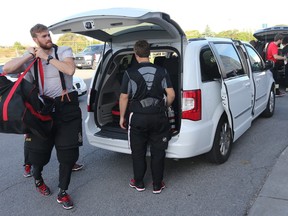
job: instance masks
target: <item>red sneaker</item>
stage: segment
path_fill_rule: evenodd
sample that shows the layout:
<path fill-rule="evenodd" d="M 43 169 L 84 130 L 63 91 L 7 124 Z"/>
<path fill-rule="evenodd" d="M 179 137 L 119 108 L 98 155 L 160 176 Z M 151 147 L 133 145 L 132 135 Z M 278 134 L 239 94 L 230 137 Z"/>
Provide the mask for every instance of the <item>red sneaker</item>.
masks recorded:
<path fill-rule="evenodd" d="M 163 181 L 159 184 L 153 184 L 153 193 L 156 194 L 160 194 L 165 187 L 166 187 L 164 182 Z"/>
<path fill-rule="evenodd" d="M 60 195 L 58 194 L 57 202 L 60 204 L 62 204 L 63 208 L 67 210 L 72 209 L 74 206 L 72 201 L 69 195 L 65 192 L 64 194 L 60 194 Z"/>
<path fill-rule="evenodd" d="M 25 165 L 24 167 L 24 171 L 23 175 L 26 179 L 27 178 L 32 176 L 32 166 L 30 165 Z"/>
<path fill-rule="evenodd" d="M 36 188 L 38 192 L 45 196 L 49 196 L 51 193 L 49 187 L 45 184 L 43 180 L 38 181 L 40 182 L 34 183 L 36 184 Z"/>
<path fill-rule="evenodd" d="M 75 163 L 74 167 L 73 165 L 72 171 L 77 171 L 81 170 L 84 166 L 83 164 L 79 164 Z"/>
<path fill-rule="evenodd" d="M 145 187 L 143 182 L 136 182 L 135 179 L 131 179 L 129 185 L 130 187 L 134 188 L 138 191 L 141 192 L 145 190 Z"/>

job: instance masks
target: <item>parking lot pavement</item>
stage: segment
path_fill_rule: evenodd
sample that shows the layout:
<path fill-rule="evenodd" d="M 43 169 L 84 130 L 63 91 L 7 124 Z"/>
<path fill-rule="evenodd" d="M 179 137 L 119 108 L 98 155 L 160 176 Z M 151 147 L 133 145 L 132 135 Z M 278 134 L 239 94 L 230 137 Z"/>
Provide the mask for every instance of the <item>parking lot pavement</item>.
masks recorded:
<path fill-rule="evenodd" d="M 288 216 L 288 186 L 287 188 L 288 182 L 288 148 L 286 148 L 281 154 L 273 168 L 270 174 L 267 178 L 265 183 L 262 188 L 248 214 L 248 216 Z"/>

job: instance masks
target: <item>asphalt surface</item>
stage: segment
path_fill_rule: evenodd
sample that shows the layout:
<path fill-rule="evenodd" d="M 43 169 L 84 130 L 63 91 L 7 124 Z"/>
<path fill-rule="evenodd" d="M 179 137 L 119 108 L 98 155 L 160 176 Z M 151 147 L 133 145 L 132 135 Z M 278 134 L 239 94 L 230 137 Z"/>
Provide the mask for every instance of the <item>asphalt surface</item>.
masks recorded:
<path fill-rule="evenodd" d="M 250 216 L 288 216 L 288 189 L 287 185 L 288 181 L 288 146 L 281 153 L 271 171 L 268 175 L 266 180 L 255 200 L 247 215 Z M 276 98 L 276 107 L 277 105 L 277 100 L 287 100 L 288 92 L 286 92 L 284 96 Z M 281 92 L 285 92 L 283 88 Z M 272 146 L 275 143 L 271 143 Z"/>
<path fill-rule="evenodd" d="M 288 192 L 286 185 L 288 178 L 287 168 L 288 162 L 287 156 L 288 152 L 286 148 L 288 137 L 287 121 L 288 93 L 285 97 L 276 99 L 276 111 L 274 117 L 269 119 L 261 118 L 257 119 L 249 130 L 239 139 L 235 145 L 228 162 L 217 166 L 210 164 L 202 157 L 179 160 L 167 160 L 165 176 L 166 189 L 159 195 L 152 194 L 151 179 L 151 174 L 148 168 L 146 179 L 147 184 L 146 191 L 140 193 L 128 187 L 128 183 L 132 173 L 130 155 L 115 153 L 96 148 L 88 144 L 85 137 L 85 145 L 80 150 L 79 162 L 85 165 L 84 169 L 78 172 L 74 172 L 68 192 L 71 196 L 75 204 L 75 208 L 68 211 L 63 209 L 56 201 L 58 177 L 58 164 L 55 152 L 43 172 L 45 181 L 52 191 L 52 195 L 48 197 L 42 197 L 36 191 L 32 178 L 26 178 L 22 177 L 23 167 L 23 135 L 1 134 L 0 143 L 1 150 L 0 167 L 0 216 L 7 216 L 41 215 L 50 216 L 60 215 L 123 216 L 133 215 L 198 216 L 288 216 L 287 202 Z M 94 72 L 81 70 L 75 73 L 87 81 Z M 82 109 L 86 109 L 86 96 L 80 98 Z M 276 131 L 270 130 L 275 127 L 282 128 Z M 85 112 L 83 118 L 87 118 Z"/>
<path fill-rule="evenodd" d="M 288 189 L 287 185 L 288 181 L 288 148 L 286 148 L 281 154 L 271 172 L 261 190 L 247 216 L 288 216 Z"/>

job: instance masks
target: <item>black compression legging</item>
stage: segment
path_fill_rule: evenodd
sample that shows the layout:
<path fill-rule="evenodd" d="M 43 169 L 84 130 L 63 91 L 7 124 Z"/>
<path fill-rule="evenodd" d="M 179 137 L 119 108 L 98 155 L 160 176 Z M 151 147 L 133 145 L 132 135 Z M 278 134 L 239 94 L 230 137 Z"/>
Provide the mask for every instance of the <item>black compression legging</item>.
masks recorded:
<path fill-rule="evenodd" d="M 77 147 L 78 148 L 69 149 L 65 149 L 57 150 L 57 156 L 59 163 L 59 182 L 58 187 L 62 189 L 63 190 L 67 190 L 70 182 L 72 170 L 72 168 L 78 159 L 79 157 L 79 148 Z M 49 162 L 51 155 L 51 151 L 45 153 L 33 152 L 29 151 L 29 160 L 31 163 L 33 167 L 33 175 L 36 181 L 42 179 L 42 175 L 43 167 Z"/>

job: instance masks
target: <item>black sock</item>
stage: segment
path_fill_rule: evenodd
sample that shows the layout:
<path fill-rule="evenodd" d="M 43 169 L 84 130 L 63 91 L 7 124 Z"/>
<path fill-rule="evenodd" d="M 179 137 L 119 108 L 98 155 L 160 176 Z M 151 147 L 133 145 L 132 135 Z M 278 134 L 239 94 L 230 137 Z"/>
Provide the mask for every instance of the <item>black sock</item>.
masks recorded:
<path fill-rule="evenodd" d="M 66 195 L 66 191 L 59 188 L 59 191 L 58 196 L 61 196 L 62 197 Z"/>
<path fill-rule="evenodd" d="M 43 179 L 37 180 L 35 178 L 35 183 L 37 187 L 41 186 L 43 183 Z"/>

